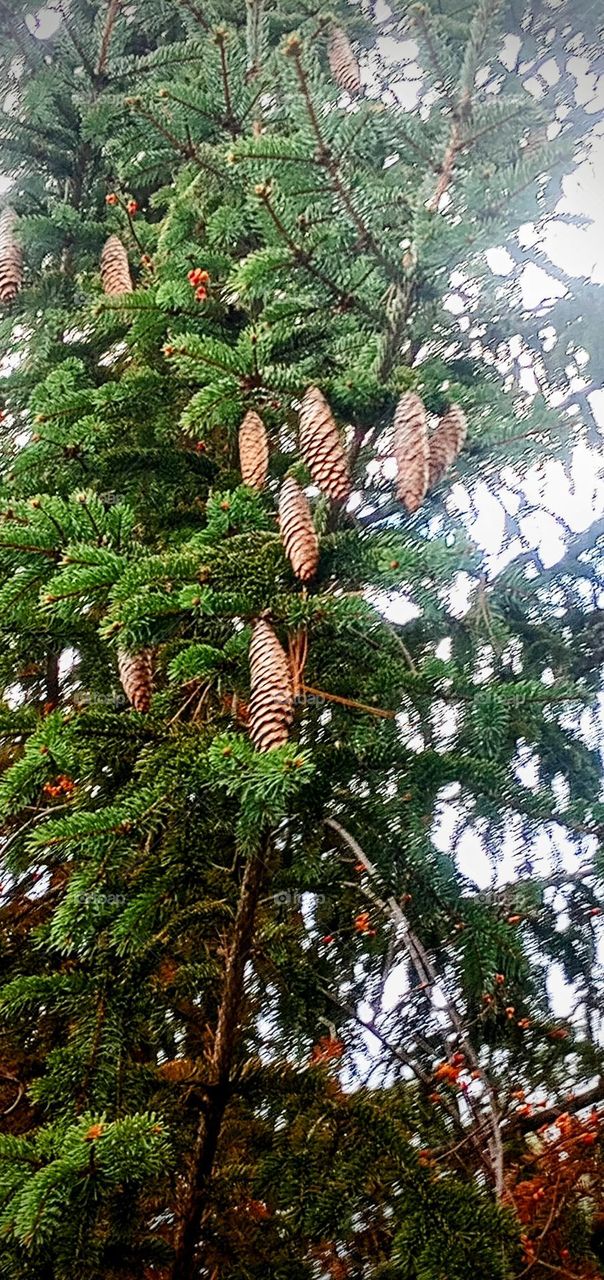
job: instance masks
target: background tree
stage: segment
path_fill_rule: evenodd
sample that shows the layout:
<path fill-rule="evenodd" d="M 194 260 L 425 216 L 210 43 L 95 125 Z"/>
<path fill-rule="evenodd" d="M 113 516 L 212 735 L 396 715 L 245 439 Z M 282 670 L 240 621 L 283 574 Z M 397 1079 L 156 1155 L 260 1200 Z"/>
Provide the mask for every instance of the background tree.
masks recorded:
<path fill-rule="evenodd" d="M 582 10 L 530 8 L 521 16 L 490 0 L 416 7 L 402 17 L 338 5 L 316 12 L 282 1 L 241 6 L 71 0 L 48 41 L 25 5 L 3 6 L 3 158 L 12 182 L 0 236 L 1 335 L 5 357 L 0 542 L 3 707 L 0 807 L 3 826 L 0 1255 L 4 1275 L 39 1280 L 103 1277 L 395 1277 L 416 1280 L 598 1274 L 600 1042 L 597 1000 L 602 765 L 595 745 L 600 524 L 570 543 L 561 563 L 548 571 L 525 543 L 508 569 L 489 577 L 466 515 L 481 484 L 520 495 L 536 459 L 568 458 L 570 442 L 594 438 L 589 401 L 564 385 L 562 362 L 593 346 L 568 297 L 553 347 L 484 264 L 489 248 L 519 248 L 519 223 L 544 220 L 588 134 L 580 110 L 553 121 L 568 81 L 537 102 L 521 78 L 594 35 Z M 393 38 L 416 41 L 423 86 L 413 111 L 396 103 Z M 507 343 L 518 333 L 531 357 L 539 395 L 509 378 Z M 458 854 L 468 833 L 493 870 L 488 891 L 460 871 Z M 560 1018 L 545 976 L 554 961 L 577 994 L 572 1016 Z M 516 28 L 532 43 L 532 69 L 500 61 Z M 470 299 L 471 328 L 448 305 L 460 283 Z M 509 534 L 517 539 L 524 508 L 510 508 Z"/>

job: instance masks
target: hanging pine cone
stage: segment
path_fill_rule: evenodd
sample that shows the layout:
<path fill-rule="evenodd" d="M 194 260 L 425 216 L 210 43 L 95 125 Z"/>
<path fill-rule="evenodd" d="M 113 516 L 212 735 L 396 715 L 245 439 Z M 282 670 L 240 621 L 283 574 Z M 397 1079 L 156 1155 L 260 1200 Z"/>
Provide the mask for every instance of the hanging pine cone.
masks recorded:
<path fill-rule="evenodd" d="M 360 68 L 349 39 L 345 31 L 337 26 L 333 31 L 329 43 L 328 56 L 331 72 L 336 83 L 343 89 L 353 96 L 359 93 L 361 88 Z"/>
<path fill-rule="evenodd" d="M 427 491 L 429 475 L 429 441 L 427 415 L 425 407 L 420 397 L 415 392 L 407 392 L 400 398 L 395 412 L 394 423 L 393 451 L 397 466 L 397 497 L 411 513 L 415 512 L 421 504 Z"/>
<path fill-rule="evenodd" d="M 310 505 L 304 492 L 292 476 L 287 476 L 284 481 L 279 498 L 279 519 L 281 536 L 285 550 L 295 574 L 301 581 L 305 582 L 312 578 L 316 572 L 319 555 L 319 547 L 317 535 L 313 524 Z"/>
<path fill-rule="evenodd" d="M 429 466 L 429 484 L 430 488 L 437 484 L 461 451 L 467 435 L 467 420 L 464 412 L 459 405 L 453 404 L 440 420 L 437 428 L 430 438 L 429 445 L 430 449 Z"/>
<path fill-rule="evenodd" d="M 306 392 L 302 401 L 299 422 L 299 433 L 301 453 L 309 468 L 314 482 L 326 496 L 334 500 L 345 500 L 350 494 L 351 484 L 346 453 L 341 442 L 339 432 L 327 401 L 319 389 L 313 385 Z"/>
<path fill-rule="evenodd" d="M 268 469 L 269 453 L 266 429 L 260 416 L 251 409 L 245 416 L 239 430 L 239 447 L 240 467 L 244 484 L 261 491 L 265 485 Z"/>
<path fill-rule="evenodd" d="M 102 250 L 100 268 L 103 288 L 106 295 L 120 295 L 133 292 L 133 287 L 126 249 L 117 235 L 111 235 L 107 240 Z"/>
<path fill-rule="evenodd" d="M 147 712 L 150 706 L 152 690 L 152 677 L 153 667 L 151 650 L 142 650 L 136 653 L 130 653 L 120 649 L 118 653 L 118 670 L 121 683 L 128 700 L 135 709 L 140 712 Z"/>
<path fill-rule="evenodd" d="M 249 656 L 251 677 L 250 716 L 250 736 L 257 751 L 265 752 L 283 745 L 288 741 L 288 731 L 293 719 L 293 693 L 291 675 L 288 659 L 271 626 L 265 620 L 258 620 L 253 627 Z"/>
<path fill-rule="evenodd" d="M 12 209 L 6 208 L 0 216 L 0 303 L 7 304 L 13 301 L 21 289 L 23 276 L 23 253 L 16 235 L 17 216 Z"/>

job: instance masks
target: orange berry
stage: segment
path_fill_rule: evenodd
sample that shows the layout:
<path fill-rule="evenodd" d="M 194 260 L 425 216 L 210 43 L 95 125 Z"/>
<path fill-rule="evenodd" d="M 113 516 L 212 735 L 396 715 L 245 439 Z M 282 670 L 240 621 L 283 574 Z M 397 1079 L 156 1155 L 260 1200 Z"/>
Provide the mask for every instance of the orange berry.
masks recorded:
<path fill-rule="evenodd" d="M 507 923 L 511 925 L 516 925 L 522 921 L 522 916 L 515 914 L 507 917 Z"/>
<path fill-rule="evenodd" d="M 126 204 L 127 211 L 130 215 L 134 215 L 138 212 L 139 208 L 137 201 L 132 199 Z"/>
<path fill-rule="evenodd" d="M 199 286 L 195 291 L 195 298 L 199 301 L 204 301 L 207 297 L 207 289 L 203 286 Z"/>
<path fill-rule="evenodd" d="M 501 973 L 495 973 L 495 981 L 497 985 L 504 985 L 505 981 L 505 976 Z"/>
<path fill-rule="evenodd" d="M 85 1134 L 85 1140 L 90 1141 L 98 1139 L 103 1133 L 105 1129 L 104 1125 L 99 1123 L 91 1126 Z"/>
<path fill-rule="evenodd" d="M 116 206 L 118 203 L 118 197 L 115 193 L 111 193 L 106 196 L 106 203 L 111 206 Z"/>
<path fill-rule="evenodd" d="M 361 912 L 355 919 L 354 923 L 356 931 L 362 933 L 368 933 L 370 930 L 370 920 L 368 912 Z"/>

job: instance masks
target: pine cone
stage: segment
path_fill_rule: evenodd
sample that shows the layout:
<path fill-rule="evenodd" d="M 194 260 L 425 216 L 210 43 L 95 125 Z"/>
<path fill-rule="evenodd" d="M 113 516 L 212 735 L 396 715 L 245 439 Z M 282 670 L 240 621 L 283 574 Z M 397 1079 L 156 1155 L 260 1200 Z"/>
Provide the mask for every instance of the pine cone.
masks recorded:
<path fill-rule="evenodd" d="M 281 536 L 285 550 L 296 576 L 304 582 L 312 578 L 316 572 L 319 555 L 319 547 L 317 535 L 313 524 L 310 505 L 304 492 L 292 476 L 288 476 L 284 481 L 280 494 L 279 507 L 279 519 Z"/>
<path fill-rule="evenodd" d="M 350 495 L 351 483 L 346 454 L 340 439 L 339 432 L 327 401 L 319 389 L 313 385 L 306 392 L 302 401 L 299 422 L 300 449 L 316 484 L 325 495 L 334 500 L 344 500 Z"/>
<path fill-rule="evenodd" d="M 467 420 L 464 412 L 458 404 L 453 404 L 441 419 L 429 442 L 430 453 L 429 460 L 429 484 L 430 488 L 436 485 L 455 460 L 463 447 L 467 434 Z"/>
<path fill-rule="evenodd" d="M 13 301 L 21 289 L 23 276 L 23 252 L 16 235 L 17 216 L 12 209 L 6 208 L 0 216 L 0 303 L 7 304 Z"/>
<path fill-rule="evenodd" d="M 429 476 L 429 441 L 427 415 L 425 407 L 420 397 L 411 391 L 403 395 L 399 401 L 394 415 L 394 428 L 393 451 L 397 466 L 397 497 L 411 513 L 415 512 L 421 504 L 427 491 Z"/>
<path fill-rule="evenodd" d="M 118 670 L 121 683 L 128 700 L 135 709 L 140 712 L 147 712 L 150 706 L 152 690 L 152 677 L 153 667 L 151 650 L 146 649 L 133 654 L 122 650 L 118 651 Z"/>
<path fill-rule="evenodd" d="M 239 447 L 240 467 L 244 484 L 261 491 L 265 485 L 268 469 L 269 453 L 266 429 L 262 420 L 255 411 L 250 410 L 245 416 L 239 430 Z"/>
<path fill-rule="evenodd" d="M 350 41 L 345 31 L 339 27 L 335 27 L 330 38 L 328 53 L 329 65 L 335 82 L 352 96 L 357 95 L 361 89 L 361 82 L 360 69 Z"/>
<path fill-rule="evenodd" d="M 133 287 L 126 249 L 117 235 L 111 235 L 107 240 L 102 250 L 100 266 L 103 288 L 106 295 L 120 295 L 133 292 Z"/>
<path fill-rule="evenodd" d="M 256 750 L 265 752 L 283 745 L 288 741 L 288 731 L 293 719 L 293 693 L 291 675 L 288 659 L 271 626 L 265 620 L 258 620 L 253 627 L 249 656 L 251 677 L 250 716 L 250 735 Z"/>

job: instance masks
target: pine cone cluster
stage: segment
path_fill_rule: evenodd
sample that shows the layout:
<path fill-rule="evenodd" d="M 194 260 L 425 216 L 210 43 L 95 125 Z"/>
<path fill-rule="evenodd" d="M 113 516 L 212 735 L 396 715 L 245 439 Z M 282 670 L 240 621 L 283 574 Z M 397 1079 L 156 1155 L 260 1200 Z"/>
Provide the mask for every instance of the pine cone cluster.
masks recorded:
<path fill-rule="evenodd" d="M 428 488 L 430 450 L 427 413 L 421 398 L 413 392 L 407 392 L 400 398 L 395 412 L 393 450 L 397 466 L 397 497 L 405 506 L 409 512 L 415 512 L 424 500 Z"/>
<path fill-rule="evenodd" d="M 299 436 L 301 453 L 309 468 L 314 482 L 325 495 L 334 500 L 344 500 L 350 495 L 351 483 L 346 453 L 342 444 L 337 426 L 328 403 L 319 388 L 312 386 L 306 392 L 303 398 L 299 418 Z"/>
<path fill-rule="evenodd" d="M 293 689 L 288 659 L 271 626 L 261 618 L 253 626 L 249 655 L 251 681 L 250 710 L 250 737 L 256 749 L 262 753 L 284 745 L 288 742 L 289 728 L 293 719 Z"/>
<path fill-rule="evenodd" d="M 361 91 L 361 78 L 359 65 L 347 34 L 341 27 L 335 27 L 332 32 L 328 49 L 328 56 L 331 73 L 338 86 L 346 91 L 353 97 Z"/>
<path fill-rule="evenodd" d="M 268 470 L 269 454 L 267 433 L 263 421 L 255 411 L 250 410 L 245 416 L 239 430 L 239 449 L 240 467 L 244 484 L 257 490 L 262 490 L 265 486 Z"/>
<path fill-rule="evenodd" d="M 464 412 L 458 404 L 453 404 L 440 420 L 436 429 L 430 438 L 429 480 L 430 487 L 436 485 L 455 460 L 463 447 L 467 434 L 467 420 Z"/>
<path fill-rule="evenodd" d="M 23 277 L 23 253 L 16 234 L 17 216 L 12 208 L 6 208 L 0 216 L 0 303 L 7 304 L 13 301 L 21 289 Z"/>
<path fill-rule="evenodd" d="M 120 680 L 125 694 L 131 704 L 137 711 L 145 713 L 149 710 L 152 692 L 153 663 L 151 650 L 146 649 L 135 653 L 130 653 L 124 650 L 118 651 L 118 668 Z"/>
<path fill-rule="evenodd" d="M 126 249 L 117 235 L 113 234 L 107 240 L 102 251 L 100 264 L 102 284 L 105 294 L 113 296 L 121 295 L 133 292 L 133 287 Z"/>
<path fill-rule="evenodd" d="M 319 555 L 319 547 L 317 535 L 313 523 L 310 505 L 304 492 L 292 476 L 287 476 L 282 486 L 279 502 L 279 520 L 281 536 L 285 550 L 296 576 L 303 582 L 310 580 L 316 572 Z"/>
<path fill-rule="evenodd" d="M 393 452 L 397 467 L 396 495 L 410 513 L 418 510 L 429 489 L 436 485 L 455 460 L 463 447 L 467 434 L 467 419 L 460 405 L 453 404 L 440 420 L 436 429 L 430 434 L 428 427 L 428 416 L 422 400 L 415 392 L 407 392 L 400 399 L 395 412 L 394 425 Z"/>

